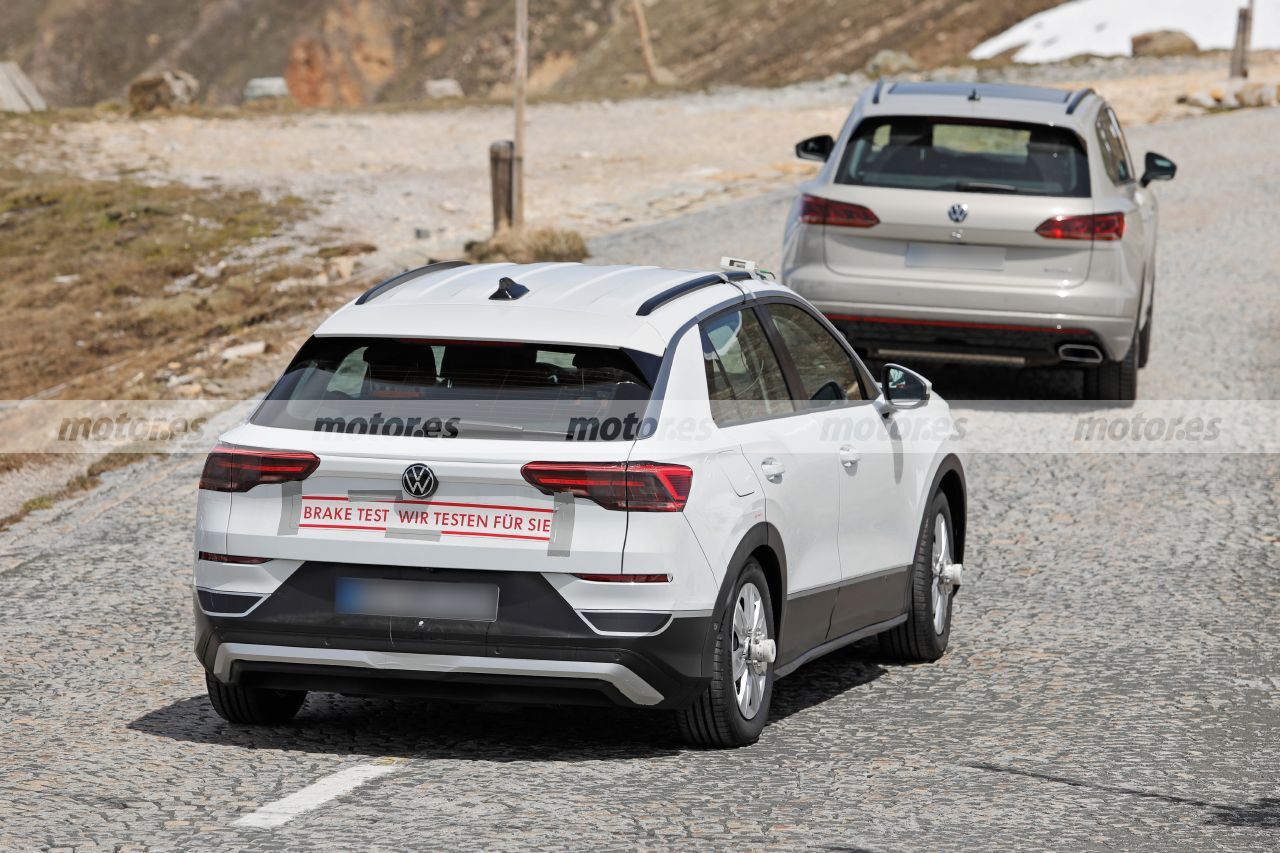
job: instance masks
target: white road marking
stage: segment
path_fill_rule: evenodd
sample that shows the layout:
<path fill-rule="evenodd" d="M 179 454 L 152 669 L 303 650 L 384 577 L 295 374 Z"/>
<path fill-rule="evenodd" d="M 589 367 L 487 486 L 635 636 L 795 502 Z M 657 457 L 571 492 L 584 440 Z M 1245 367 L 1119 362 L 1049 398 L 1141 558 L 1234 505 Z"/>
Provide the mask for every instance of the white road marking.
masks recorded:
<path fill-rule="evenodd" d="M 235 821 L 233 825 L 238 827 L 273 828 L 283 825 L 299 815 L 317 808 L 327 802 L 343 795 L 368 782 L 385 775 L 403 769 L 405 762 L 401 759 L 386 759 L 378 762 L 359 766 L 337 772 L 277 801 L 265 805 Z"/>

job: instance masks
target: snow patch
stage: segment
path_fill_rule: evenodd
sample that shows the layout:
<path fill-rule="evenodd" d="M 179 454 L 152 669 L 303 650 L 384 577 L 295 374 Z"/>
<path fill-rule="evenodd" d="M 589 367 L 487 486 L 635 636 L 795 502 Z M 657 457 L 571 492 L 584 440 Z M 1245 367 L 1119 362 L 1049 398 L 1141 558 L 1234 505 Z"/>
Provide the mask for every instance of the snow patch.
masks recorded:
<path fill-rule="evenodd" d="M 1131 55 L 1131 36 L 1157 30 L 1180 30 L 1188 34 L 1202 50 L 1231 48 L 1234 42 L 1238 6 L 1246 5 L 1246 1 L 1214 0 L 1073 0 L 1062 5 L 1034 15 L 976 47 L 969 55 L 975 60 L 987 59 L 1021 46 L 1013 56 L 1014 61 L 1024 63 L 1053 62 L 1088 53 L 1103 55 Z M 1255 0 L 1252 48 L 1257 49 L 1280 49 L 1280 0 Z"/>

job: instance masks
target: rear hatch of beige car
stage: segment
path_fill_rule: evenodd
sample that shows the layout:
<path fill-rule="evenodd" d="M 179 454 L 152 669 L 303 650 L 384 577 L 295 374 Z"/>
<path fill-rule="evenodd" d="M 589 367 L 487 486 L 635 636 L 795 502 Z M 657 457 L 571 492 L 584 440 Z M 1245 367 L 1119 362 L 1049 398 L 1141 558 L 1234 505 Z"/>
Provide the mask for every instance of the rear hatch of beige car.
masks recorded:
<path fill-rule="evenodd" d="M 1051 238 L 1036 230 L 1058 218 L 1087 217 L 1094 214 L 1084 145 L 1066 128 L 962 118 L 885 117 L 870 118 L 859 126 L 836 166 L 833 182 L 810 191 L 808 222 L 824 224 L 825 263 L 834 272 L 852 276 L 959 284 L 1006 284 L 1012 287 L 1060 288 L 1079 284 L 1089 275 L 1092 240 Z"/>

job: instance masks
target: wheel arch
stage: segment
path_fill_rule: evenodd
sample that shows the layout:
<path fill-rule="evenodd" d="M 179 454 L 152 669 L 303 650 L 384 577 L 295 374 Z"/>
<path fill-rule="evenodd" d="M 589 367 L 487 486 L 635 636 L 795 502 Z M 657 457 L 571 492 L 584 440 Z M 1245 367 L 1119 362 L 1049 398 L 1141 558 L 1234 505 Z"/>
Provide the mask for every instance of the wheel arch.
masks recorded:
<path fill-rule="evenodd" d="M 775 639 L 780 638 L 784 627 L 782 618 L 787 591 L 787 566 L 785 549 L 780 535 L 775 527 L 767 522 L 759 522 L 746 532 L 735 549 L 727 567 L 713 610 L 712 626 L 703 655 L 704 671 L 710 664 L 716 633 L 719 629 L 719 617 L 726 612 L 737 583 L 748 560 L 754 557 L 761 566 L 768 584 L 775 626 Z"/>
<path fill-rule="evenodd" d="M 931 501 L 933 495 L 940 492 L 946 496 L 951 511 L 954 541 L 954 559 L 958 562 L 963 562 L 967 523 L 967 487 L 962 464 L 956 455 L 950 454 L 943 460 L 935 474 L 932 485 L 928 493 L 928 500 Z"/>

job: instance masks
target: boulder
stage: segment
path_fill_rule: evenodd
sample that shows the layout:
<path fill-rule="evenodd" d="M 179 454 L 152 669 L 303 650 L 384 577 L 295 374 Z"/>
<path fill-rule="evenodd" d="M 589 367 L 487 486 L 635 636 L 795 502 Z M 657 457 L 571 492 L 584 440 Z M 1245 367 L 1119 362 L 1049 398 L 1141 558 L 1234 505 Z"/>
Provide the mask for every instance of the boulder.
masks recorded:
<path fill-rule="evenodd" d="M 883 76 L 900 74 L 917 70 L 918 66 L 914 59 L 908 54 L 902 51 L 887 49 L 882 49 L 872 56 L 865 67 L 866 73 L 873 78 Z"/>
<path fill-rule="evenodd" d="M 1199 53 L 1199 46 L 1187 33 L 1176 30 L 1161 30 L 1137 34 L 1131 38 L 1131 52 L 1134 57 L 1146 56 L 1161 57 L 1194 54 Z"/>
<path fill-rule="evenodd" d="M 1257 82 L 1249 82 L 1242 86 L 1236 96 L 1241 106 L 1248 107 L 1257 107 L 1270 106 L 1276 102 L 1276 86 L 1267 83 Z"/>
<path fill-rule="evenodd" d="M 464 97 L 464 92 L 458 81 L 452 78 L 438 78 L 425 81 L 424 86 L 425 97 L 432 100 Z"/>
<path fill-rule="evenodd" d="M 191 74 L 178 70 L 166 70 L 158 73 L 142 75 L 131 82 L 128 88 L 127 95 L 131 113 L 135 114 L 146 113 L 159 109 L 169 109 L 194 103 L 199 90 L 199 83 Z"/>

